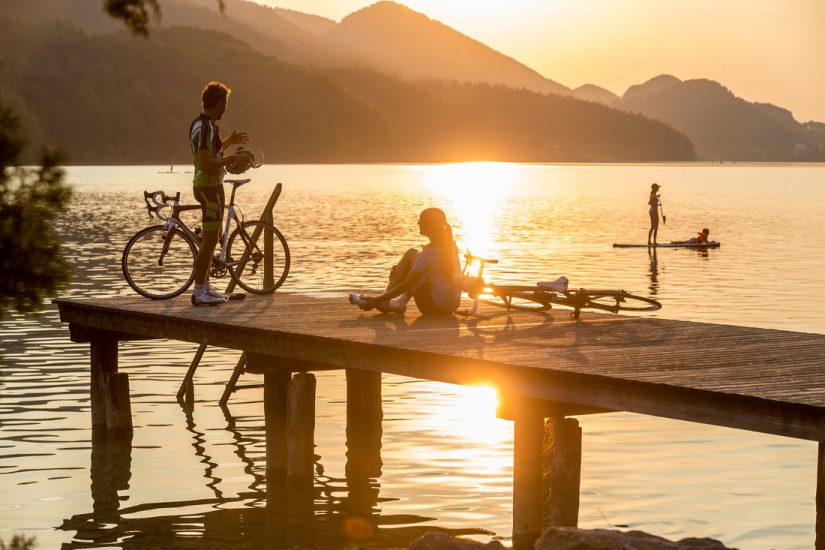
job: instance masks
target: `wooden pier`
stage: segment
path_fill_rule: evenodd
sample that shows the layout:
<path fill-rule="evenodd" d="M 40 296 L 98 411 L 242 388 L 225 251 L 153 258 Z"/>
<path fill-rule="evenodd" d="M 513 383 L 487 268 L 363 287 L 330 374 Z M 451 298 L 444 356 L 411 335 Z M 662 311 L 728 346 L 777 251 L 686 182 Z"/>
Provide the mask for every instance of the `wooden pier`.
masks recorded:
<path fill-rule="evenodd" d="M 380 469 L 381 407 L 381 372 L 457 384 L 488 384 L 500 389 L 500 416 L 514 420 L 514 545 L 528 548 L 544 526 L 577 524 L 582 434 L 574 415 L 624 411 L 754 431 L 820 442 L 817 464 L 810 471 L 816 479 L 817 548 L 825 546 L 825 335 L 648 318 L 582 314 L 582 321 L 572 321 L 566 310 L 538 313 L 483 309 L 488 318 L 431 319 L 412 312 L 402 317 L 360 312 L 341 298 L 316 298 L 286 293 L 229 302 L 217 308 L 192 308 L 187 297 L 159 303 L 135 297 L 55 301 L 74 341 L 90 342 L 92 419 L 94 431 L 114 437 L 131 434 L 127 373 L 117 372 L 117 341 L 165 338 L 246 351 L 246 372 L 263 375 L 267 449 L 267 477 L 285 477 L 294 487 L 312 484 L 315 370 L 347 369 L 347 438 L 350 451 L 359 457 L 346 467 L 367 476 Z"/>

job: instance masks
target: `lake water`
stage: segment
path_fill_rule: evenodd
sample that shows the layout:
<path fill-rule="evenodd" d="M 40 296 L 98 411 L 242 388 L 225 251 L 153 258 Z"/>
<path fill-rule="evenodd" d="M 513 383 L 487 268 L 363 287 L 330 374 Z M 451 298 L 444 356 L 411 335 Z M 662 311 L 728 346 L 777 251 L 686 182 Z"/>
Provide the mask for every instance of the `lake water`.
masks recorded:
<path fill-rule="evenodd" d="M 364 487 L 348 487 L 345 474 L 345 381 L 342 372 L 318 372 L 314 517 L 309 523 L 265 515 L 262 389 L 235 392 L 226 417 L 217 402 L 239 352 L 209 349 L 196 376 L 194 411 L 183 411 L 174 396 L 197 346 L 175 342 L 121 343 L 120 368 L 130 376 L 135 431 L 131 449 L 92 449 L 88 389 L 88 345 L 72 344 L 52 305 L 40 316 L 7 315 L 0 324 L 0 540 L 19 532 L 37 536 L 41 548 L 176 548 L 345 547 L 344 526 L 362 532 L 358 547 L 401 547 L 426 530 L 443 529 L 484 541 L 496 537 L 507 543 L 511 531 L 512 423 L 495 418 L 495 393 L 489 388 L 464 388 L 391 376 L 383 378 L 384 414 L 381 475 Z M 459 246 L 501 261 L 486 271 L 492 281 L 531 282 L 567 275 L 573 286 L 620 288 L 662 301 L 658 317 L 825 333 L 825 165 L 532 165 L 484 164 L 269 166 L 250 173 L 254 182 L 242 188 L 237 199 L 249 218 L 257 217 L 276 181 L 285 183 L 274 220 L 289 241 L 294 265 L 282 291 L 344 295 L 344 289 L 380 290 L 398 253 L 423 241 L 417 232 L 417 213 L 426 206 L 440 205 L 451 219 Z M 814 542 L 816 443 L 624 413 L 580 417 L 583 433 L 580 527 L 637 529 L 672 538 L 711 536 L 738 548 L 811 548 Z M 131 295 L 120 271 L 120 254 L 130 234 L 148 224 L 142 190 L 181 191 L 191 199 L 191 173 L 160 173 L 169 167 L 71 167 L 69 177 L 77 192 L 70 211 L 58 224 L 75 272 L 65 297 Z M 651 182 L 659 181 L 667 224 L 660 227 L 659 241 L 686 239 L 705 226 L 723 247 L 705 252 L 682 249 L 612 249 L 612 242 L 642 242 L 647 238 L 647 194 Z M 260 383 L 249 374 L 241 382 Z"/>

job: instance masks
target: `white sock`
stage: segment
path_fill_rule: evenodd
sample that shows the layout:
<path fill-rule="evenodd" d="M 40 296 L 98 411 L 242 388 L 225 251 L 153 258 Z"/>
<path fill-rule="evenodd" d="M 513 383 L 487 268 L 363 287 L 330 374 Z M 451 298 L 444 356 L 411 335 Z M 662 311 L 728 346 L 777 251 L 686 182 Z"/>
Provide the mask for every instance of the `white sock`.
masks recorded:
<path fill-rule="evenodd" d="M 405 293 L 398 296 L 394 298 L 389 301 L 389 306 L 394 309 L 400 309 L 405 307 L 411 298 L 411 295 Z"/>
<path fill-rule="evenodd" d="M 203 294 L 206 292 L 206 288 L 204 284 L 195 284 L 194 287 L 194 296 L 198 296 Z"/>

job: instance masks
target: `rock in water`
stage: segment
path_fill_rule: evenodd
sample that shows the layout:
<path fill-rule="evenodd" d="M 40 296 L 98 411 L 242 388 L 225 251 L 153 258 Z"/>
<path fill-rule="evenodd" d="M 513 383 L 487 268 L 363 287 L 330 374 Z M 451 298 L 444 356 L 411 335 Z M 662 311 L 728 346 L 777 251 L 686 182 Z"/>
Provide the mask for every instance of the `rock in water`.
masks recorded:
<path fill-rule="evenodd" d="M 689 550 L 731 550 L 719 541 L 708 538 L 686 538 L 675 542 L 667 539 L 639 531 L 630 531 L 624 532 L 616 530 L 595 529 L 591 530 L 568 527 L 551 527 L 543 533 L 534 546 L 535 550 Z"/>
<path fill-rule="evenodd" d="M 505 548 L 499 541 L 492 541 L 486 544 L 470 540 L 455 538 L 444 533 L 432 532 L 428 532 L 412 542 L 409 546 L 409 550 L 505 550 Z"/>

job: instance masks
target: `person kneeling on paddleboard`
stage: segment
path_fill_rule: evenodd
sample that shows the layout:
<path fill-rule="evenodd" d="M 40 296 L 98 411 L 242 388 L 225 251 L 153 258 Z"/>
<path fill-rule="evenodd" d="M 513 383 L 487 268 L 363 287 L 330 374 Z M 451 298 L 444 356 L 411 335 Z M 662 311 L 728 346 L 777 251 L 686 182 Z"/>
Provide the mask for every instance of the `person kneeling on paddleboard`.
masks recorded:
<path fill-rule="evenodd" d="M 703 245 L 708 243 L 709 229 L 705 227 L 702 231 L 698 232 L 696 236 L 689 239 L 685 241 L 673 241 L 672 244 L 692 244 Z"/>

